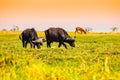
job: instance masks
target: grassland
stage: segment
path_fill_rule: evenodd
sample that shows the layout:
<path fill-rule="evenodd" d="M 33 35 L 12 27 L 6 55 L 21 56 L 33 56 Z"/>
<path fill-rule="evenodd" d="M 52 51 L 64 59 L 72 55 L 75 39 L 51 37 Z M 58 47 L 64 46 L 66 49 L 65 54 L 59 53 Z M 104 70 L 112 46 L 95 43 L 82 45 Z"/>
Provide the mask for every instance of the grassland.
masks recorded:
<path fill-rule="evenodd" d="M 21 32 L 0 31 L 0 80 L 120 80 L 120 33 L 89 33 L 85 35 L 83 35 L 77 34 L 76 40 L 75 45 L 76 43 L 76 47 L 74 48 L 70 47 L 67 43 L 68 49 L 65 49 L 63 46 L 59 48 L 57 47 L 58 43 L 52 43 L 52 48 L 47 48 L 45 42 L 41 48 L 42 49 L 31 49 L 29 45 L 26 49 L 22 48 L 22 46 L 21 42 L 18 37 Z M 44 36 L 44 32 L 38 32 L 39 36 Z M 73 38 L 74 34 L 73 32 L 69 32 L 69 33 Z"/>

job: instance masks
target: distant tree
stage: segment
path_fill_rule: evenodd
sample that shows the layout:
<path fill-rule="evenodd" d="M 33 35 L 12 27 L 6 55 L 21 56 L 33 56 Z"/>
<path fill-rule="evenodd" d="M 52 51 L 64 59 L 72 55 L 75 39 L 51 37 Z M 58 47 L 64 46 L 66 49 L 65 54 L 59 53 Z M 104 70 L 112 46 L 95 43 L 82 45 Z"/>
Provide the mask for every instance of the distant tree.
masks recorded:
<path fill-rule="evenodd" d="M 7 31 L 7 29 L 2 29 L 2 31 Z"/>
<path fill-rule="evenodd" d="M 13 28 L 10 30 L 13 31 L 19 30 L 19 27 L 15 25 L 13 25 Z"/>
<path fill-rule="evenodd" d="M 87 32 L 89 32 L 93 30 L 92 27 L 86 27 L 85 30 Z"/>
<path fill-rule="evenodd" d="M 117 31 L 119 28 L 115 26 L 114 26 L 110 28 L 113 32 Z"/>
<path fill-rule="evenodd" d="M 19 30 L 19 27 L 17 26 L 15 26 L 16 30 Z"/>

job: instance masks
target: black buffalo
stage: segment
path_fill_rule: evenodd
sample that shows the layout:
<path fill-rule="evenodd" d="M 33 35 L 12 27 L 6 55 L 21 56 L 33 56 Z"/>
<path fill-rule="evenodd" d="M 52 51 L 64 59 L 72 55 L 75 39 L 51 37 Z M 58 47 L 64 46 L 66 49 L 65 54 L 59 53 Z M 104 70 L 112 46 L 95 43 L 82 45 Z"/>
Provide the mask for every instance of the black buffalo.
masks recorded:
<path fill-rule="evenodd" d="M 59 47 L 62 45 L 66 48 L 67 48 L 66 44 L 64 42 L 68 43 L 70 46 L 75 47 L 75 43 L 74 45 L 75 40 L 68 35 L 68 34 L 64 29 L 60 28 L 50 28 L 47 30 L 45 30 L 46 39 L 47 43 L 47 47 L 51 47 L 50 43 L 51 44 L 53 42 L 59 42 L 58 48 Z"/>
<path fill-rule="evenodd" d="M 28 43 L 30 43 L 31 47 L 32 48 L 33 47 L 34 49 L 36 45 L 38 49 L 39 48 L 41 48 L 39 47 L 43 44 L 41 43 L 44 42 L 44 38 L 39 38 L 35 29 L 33 28 L 29 29 L 27 29 L 23 31 L 19 37 L 22 41 L 22 44 L 24 48 L 26 48 Z"/>

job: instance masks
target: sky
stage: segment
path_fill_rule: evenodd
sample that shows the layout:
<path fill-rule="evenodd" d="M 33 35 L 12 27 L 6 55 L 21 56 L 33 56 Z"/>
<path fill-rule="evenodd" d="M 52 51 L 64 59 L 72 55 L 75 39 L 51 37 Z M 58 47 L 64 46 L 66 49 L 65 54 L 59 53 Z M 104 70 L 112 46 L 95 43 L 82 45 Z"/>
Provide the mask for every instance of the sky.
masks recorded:
<path fill-rule="evenodd" d="M 74 31 L 76 26 L 85 27 L 92 27 L 93 29 L 93 31 L 110 31 L 110 27 L 115 26 L 119 27 L 119 32 L 120 30 L 120 0 L 0 0 L 0 29 L 9 29 L 13 28 L 13 25 L 17 25 L 22 30 L 33 27 L 38 30 L 45 30 L 49 28 L 50 27 L 61 27 L 69 31 Z"/>

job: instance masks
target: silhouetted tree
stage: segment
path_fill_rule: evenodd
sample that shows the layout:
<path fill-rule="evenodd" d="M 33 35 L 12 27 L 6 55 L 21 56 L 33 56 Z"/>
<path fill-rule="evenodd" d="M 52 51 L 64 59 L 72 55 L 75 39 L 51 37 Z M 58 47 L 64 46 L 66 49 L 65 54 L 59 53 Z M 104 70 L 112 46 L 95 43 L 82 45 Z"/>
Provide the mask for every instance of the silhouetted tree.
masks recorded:
<path fill-rule="evenodd" d="M 87 32 L 94 30 L 91 28 L 93 27 L 86 27 L 85 30 Z"/>
<path fill-rule="evenodd" d="M 119 28 L 115 26 L 114 26 L 110 28 L 113 32 L 117 31 Z"/>
<path fill-rule="evenodd" d="M 14 27 L 17 29 L 15 30 L 19 30 L 19 27 L 18 26 Z"/>
<path fill-rule="evenodd" d="M 7 29 L 2 29 L 2 31 L 7 31 Z"/>
<path fill-rule="evenodd" d="M 13 28 L 10 30 L 13 31 L 19 30 L 19 27 L 15 25 L 13 25 Z"/>

